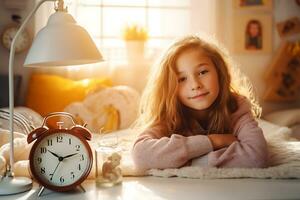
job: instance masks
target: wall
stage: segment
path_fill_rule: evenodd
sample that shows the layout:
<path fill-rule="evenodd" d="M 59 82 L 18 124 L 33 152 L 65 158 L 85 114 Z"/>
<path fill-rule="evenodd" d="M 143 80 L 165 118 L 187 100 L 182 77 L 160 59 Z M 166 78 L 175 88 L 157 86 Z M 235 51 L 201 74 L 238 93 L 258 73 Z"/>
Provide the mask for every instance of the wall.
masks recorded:
<path fill-rule="evenodd" d="M 221 1 L 215 0 L 192 0 L 192 9 L 191 32 L 194 33 L 201 31 L 203 31 L 209 34 L 216 34 L 216 35 L 224 45 L 230 47 L 232 43 L 231 31 L 230 31 L 232 24 L 232 15 L 233 11 L 232 6 L 232 0 Z M 273 51 L 273 54 L 265 55 L 239 55 L 232 53 L 233 59 L 239 63 L 243 71 L 248 75 L 259 95 L 261 97 L 267 86 L 263 79 L 263 74 L 275 51 Z M 291 16 L 300 16 L 300 7 L 295 4 L 294 0 L 275 0 L 273 3 L 274 6 L 273 11 L 273 18 L 274 22 L 281 21 L 286 19 Z M 7 9 L 4 6 L 4 0 L 0 1 L 0 32 L 11 21 L 10 16 L 13 14 L 19 14 L 23 17 L 27 15 L 29 10 L 33 8 L 34 2 L 36 0 L 27 0 L 27 5 L 24 9 L 19 11 Z M 25 95 L 27 86 L 28 76 L 31 71 L 31 68 L 26 68 L 22 67 L 27 51 L 20 54 L 16 54 L 15 59 L 15 65 L 14 70 L 15 74 L 23 74 L 23 82 L 21 94 L 21 103 L 24 102 Z M 293 103 L 270 103 L 261 101 L 265 114 L 273 110 L 297 107 L 300 107 L 300 101 Z M 0 73 L 7 73 L 8 69 L 8 62 L 9 52 L 0 44 Z M 273 50 L 276 50 L 279 45 L 280 40 L 275 28 L 275 23 L 273 23 L 273 42 L 274 40 Z M 28 27 L 33 33 L 33 19 L 32 19 Z M 46 2 L 38 12 L 42 12 L 43 7 L 47 6 Z M 43 15 L 37 13 L 38 17 Z M 42 25 L 37 24 L 38 27 Z"/>
<path fill-rule="evenodd" d="M 191 0 L 191 22 L 190 20 L 191 26 L 191 33 L 196 33 L 203 32 L 209 35 L 213 35 L 216 36 L 216 22 L 217 18 L 216 11 L 217 3 L 220 1 L 216 0 Z"/>
<path fill-rule="evenodd" d="M 6 8 L 4 4 L 4 0 L 0 1 L 0 33 L 1 31 L 1 34 L 5 27 L 11 23 L 12 23 L 11 16 L 11 15 L 16 14 L 20 15 L 23 20 L 28 14 L 28 13 L 32 8 L 34 1 L 35 0 L 23 0 L 27 2 L 24 8 L 24 9 L 17 10 L 11 9 Z M 14 74 L 22 75 L 22 85 L 20 99 L 15 100 L 15 102 L 17 102 L 21 104 L 23 104 L 27 86 L 28 79 L 31 69 L 29 68 L 24 68 L 23 65 L 27 52 L 28 51 L 25 51 L 18 54 L 15 54 L 14 67 Z M 3 74 L 8 74 L 9 55 L 9 51 L 2 46 L 4 45 L 0 45 L 0 73 Z M 31 21 L 27 27 L 31 34 L 32 36 L 32 33 L 33 21 Z"/>
<path fill-rule="evenodd" d="M 107 71 L 103 72 L 106 66 L 103 66 L 105 64 L 99 64 L 95 66 L 90 66 L 76 67 L 71 69 L 67 69 L 57 68 L 54 70 L 47 68 L 39 69 L 41 68 L 26 68 L 22 66 L 25 60 L 28 50 L 15 55 L 14 64 L 14 74 L 22 75 L 22 83 L 21 90 L 20 99 L 15 99 L 15 105 L 24 105 L 25 103 L 27 88 L 31 72 L 35 70 L 36 71 L 43 72 L 51 74 L 55 74 L 62 75 L 66 77 L 76 79 L 80 79 L 90 77 L 96 74 L 102 74 L 106 75 Z M 11 15 L 16 14 L 20 15 L 23 21 L 34 7 L 35 2 L 39 2 L 39 0 L 6 0 L 9 1 L 21 2 L 20 1 L 26 2 L 23 9 L 10 9 L 5 6 L 4 0 L 0 0 L 0 34 L 8 24 L 12 23 Z M 30 21 L 26 28 L 30 31 L 31 36 L 34 36 L 40 29 L 46 25 L 48 18 L 54 11 L 53 6 L 53 2 L 45 2 L 37 11 Z M 0 73 L 8 75 L 9 51 L 0 44 Z"/>
<path fill-rule="evenodd" d="M 232 35 L 233 8 L 232 4 L 233 0 L 229 1 L 218 1 L 217 8 L 216 16 L 218 21 L 216 28 L 219 40 L 227 47 L 234 60 L 239 64 L 242 71 L 249 77 L 253 84 L 256 91 L 259 96 L 261 105 L 263 106 L 263 114 L 276 110 L 300 107 L 300 98 L 298 101 L 291 103 L 275 103 L 265 102 L 262 100 L 262 96 L 267 86 L 263 78 L 264 73 L 274 54 L 280 43 L 280 39 L 278 34 L 275 28 L 277 22 L 287 19 L 292 16 L 296 16 L 300 17 L 300 7 L 296 5 L 295 0 L 277 0 L 273 1 L 273 32 L 273 53 L 269 54 L 259 55 L 243 54 L 237 54 L 232 51 L 233 38 Z"/>

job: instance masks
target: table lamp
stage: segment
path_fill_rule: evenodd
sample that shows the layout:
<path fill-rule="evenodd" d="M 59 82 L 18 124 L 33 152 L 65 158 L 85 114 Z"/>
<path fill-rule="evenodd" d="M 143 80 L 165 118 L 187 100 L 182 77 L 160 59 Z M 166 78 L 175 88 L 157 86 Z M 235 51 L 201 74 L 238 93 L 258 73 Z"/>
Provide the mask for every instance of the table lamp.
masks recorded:
<path fill-rule="evenodd" d="M 93 42 L 87 31 L 77 24 L 73 17 L 67 12 L 67 8 L 64 8 L 64 0 L 41 0 L 29 14 L 25 19 L 13 39 L 11 45 L 9 61 L 9 111 L 10 115 L 9 119 L 10 139 L 10 161 L 7 165 L 5 174 L 0 179 L 0 195 L 6 195 L 19 193 L 27 191 L 32 188 L 32 179 L 25 177 L 15 177 L 13 168 L 14 162 L 14 135 L 13 118 L 14 114 L 13 73 L 13 66 L 15 50 L 15 44 L 19 36 L 24 29 L 28 22 L 42 4 L 47 1 L 51 1 L 55 3 L 55 13 L 50 16 L 47 25 L 39 31 L 34 40 L 25 60 L 24 66 L 35 67 L 42 67 L 75 65 L 99 62 L 103 60 L 102 56 Z"/>

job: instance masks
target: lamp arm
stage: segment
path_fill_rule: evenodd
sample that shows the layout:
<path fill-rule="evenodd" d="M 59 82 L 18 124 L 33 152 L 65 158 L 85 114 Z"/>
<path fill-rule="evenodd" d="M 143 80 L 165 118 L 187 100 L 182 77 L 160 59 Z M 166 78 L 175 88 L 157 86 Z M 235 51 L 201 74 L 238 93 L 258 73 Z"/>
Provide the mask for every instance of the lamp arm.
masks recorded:
<path fill-rule="evenodd" d="M 54 2 L 59 0 L 41 0 L 30 13 L 25 19 L 18 30 L 12 41 L 11 46 L 9 60 L 9 109 L 10 115 L 9 119 L 10 137 L 10 164 L 8 164 L 8 172 L 10 176 L 13 176 L 14 155 L 14 141 L 13 143 L 14 137 L 13 117 L 14 115 L 14 93 L 13 72 L 14 60 L 15 48 L 15 44 L 17 40 L 17 39 L 28 23 L 31 18 L 42 4 L 47 1 L 51 1 Z"/>

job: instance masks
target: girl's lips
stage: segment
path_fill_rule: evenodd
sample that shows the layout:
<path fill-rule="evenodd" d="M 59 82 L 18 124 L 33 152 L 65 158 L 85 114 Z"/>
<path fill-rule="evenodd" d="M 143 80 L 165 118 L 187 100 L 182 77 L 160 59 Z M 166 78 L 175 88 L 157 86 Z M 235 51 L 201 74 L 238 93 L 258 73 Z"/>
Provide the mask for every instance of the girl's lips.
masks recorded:
<path fill-rule="evenodd" d="M 207 95 L 208 94 L 210 93 L 208 92 L 204 93 L 188 98 L 191 99 L 196 99 L 201 98 Z"/>

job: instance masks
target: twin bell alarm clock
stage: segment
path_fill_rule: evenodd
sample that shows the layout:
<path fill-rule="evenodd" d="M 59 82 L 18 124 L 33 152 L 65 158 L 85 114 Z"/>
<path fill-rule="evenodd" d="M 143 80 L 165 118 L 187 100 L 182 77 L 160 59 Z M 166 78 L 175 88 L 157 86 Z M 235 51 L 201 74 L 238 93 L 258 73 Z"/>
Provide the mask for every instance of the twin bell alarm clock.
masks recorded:
<path fill-rule="evenodd" d="M 92 167 L 93 159 L 91 148 L 87 141 L 87 140 L 91 140 L 91 132 L 83 126 L 76 124 L 72 115 L 65 112 L 55 112 L 49 114 L 44 118 L 42 126 L 34 130 L 28 135 L 27 140 L 28 143 L 34 142 L 30 152 L 29 159 L 31 173 L 34 178 L 43 188 L 47 188 L 52 190 L 61 192 L 73 189 L 81 184 L 86 179 L 90 172 Z M 47 127 L 47 120 L 53 116 L 68 117 L 73 122 L 73 126 L 69 128 L 63 128 L 63 122 L 57 122 L 57 128 L 51 128 Z"/>

